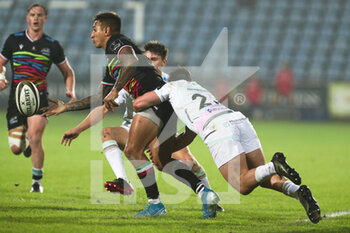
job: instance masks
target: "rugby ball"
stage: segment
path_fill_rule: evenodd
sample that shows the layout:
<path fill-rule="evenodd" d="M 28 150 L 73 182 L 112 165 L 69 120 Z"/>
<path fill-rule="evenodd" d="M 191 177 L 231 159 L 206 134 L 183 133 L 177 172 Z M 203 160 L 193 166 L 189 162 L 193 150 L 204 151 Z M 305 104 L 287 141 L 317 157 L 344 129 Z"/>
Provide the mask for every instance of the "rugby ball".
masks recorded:
<path fill-rule="evenodd" d="M 31 116 L 35 114 L 39 109 L 40 103 L 39 93 L 38 90 L 35 85 L 31 82 L 27 80 L 24 80 L 17 85 L 15 96 L 16 103 L 18 111 L 23 115 L 27 116 Z"/>

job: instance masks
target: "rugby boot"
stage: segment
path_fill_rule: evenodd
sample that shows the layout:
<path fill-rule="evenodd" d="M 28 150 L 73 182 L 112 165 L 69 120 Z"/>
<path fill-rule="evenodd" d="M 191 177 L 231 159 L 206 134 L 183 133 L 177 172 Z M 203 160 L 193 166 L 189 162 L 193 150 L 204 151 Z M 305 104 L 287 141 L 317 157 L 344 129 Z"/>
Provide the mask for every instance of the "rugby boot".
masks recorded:
<path fill-rule="evenodd" d="M 289 166 L 284 155 L 280 152 L 276 152 L 273 157 L 272 159 L 272 163 L 273 163 L 277 174 L 281 176 L 284 176 L 289 179 L 294 183 L 298 185 L 302 184 L 301 183 L 301 178 L 298 173 L 294 169 Z"/>
<path fill-rule="evenodd" d="M 217 215 L 218 204 L 220 200 L 219 196 L 213 191 L 208 188 L 205 188 L 202 195 L 201 199 L 203 204 L 203 217 L 204 219 L 215 218 Z"/>
<path fill-rule="evenodd" d="M 152 217 L 165 216 L 167 213 L 165 208 L 163 204 L 161 202 L 157 204 L 151 204 L 149 203 L 145 209 L 133 216 L 136 217 Z"/>
<path fill-rule="evenodd" d="M 43 193 L 43 188 L 39 182 L 33 182 L 30 192 L 34 192 Z"/>
<path fill-rule="evenodd" d="M 124 178 L 119 178 L 112 181 L 107 181 L 104 185 L 104 186 L 108 192 L 116 193 L 120 193 L 124 195 L 129 195 L 133 193 L 134 191 L 133 187 L 132 186 L 128 181 L 123 179 Z"/>
<path fill-rule="evenodd" d="M 312 195 L 311 191 L 310 190 L 307 185 L 302 185 L 298 190 L 298 199 L 299 201 L 303 206 L 306 212 L 308 217 L 312 223 L 316 224 L 317 223 L 321 220 L 321 217 L 320 208 L 316 200 Z"/>
<path fill-rule="evenodd" d="M 31 156 L 31 148 L 29 145 L 23 152 L 24 156 L 28 158 L 29 157 Z"/>

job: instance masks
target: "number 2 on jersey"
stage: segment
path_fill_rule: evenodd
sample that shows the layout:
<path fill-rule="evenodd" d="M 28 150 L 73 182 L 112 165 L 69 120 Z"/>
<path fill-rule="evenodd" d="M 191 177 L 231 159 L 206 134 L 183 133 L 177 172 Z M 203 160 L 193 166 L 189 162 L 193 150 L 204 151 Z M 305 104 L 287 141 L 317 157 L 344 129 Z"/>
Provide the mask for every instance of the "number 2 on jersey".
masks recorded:
<path fill-rule="evenodd" d="M 200 94 L 195 94 L 193 95 L 192 96 L 192 100 L 195 100 L 197 98 L 201 98 L 201 100 L 200 104 L 199 109 L 201 109 L 207 106 L 209 106 L 212 104 L 210 103 L 206 103 L 206 99 L 207 99 L 206 97 Z"/>

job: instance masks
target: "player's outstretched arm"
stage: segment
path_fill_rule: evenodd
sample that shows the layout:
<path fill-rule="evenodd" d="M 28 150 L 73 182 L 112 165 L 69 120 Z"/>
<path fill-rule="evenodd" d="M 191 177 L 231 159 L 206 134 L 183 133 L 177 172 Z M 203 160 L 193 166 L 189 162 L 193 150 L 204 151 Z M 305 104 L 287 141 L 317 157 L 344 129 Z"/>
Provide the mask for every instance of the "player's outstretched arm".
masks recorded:
<path fill-rule="evenodd" d="M 61 143 L 62 144 L 70 146 L 72 140 L 78 137 L 80 133 L 84 131 L 92 126 L 96 124 L 104 118 L 108 113 L 109 112 L 105 106 L 106 105 L 101 105 L 93 110 L 80 124 L 73 129 L 70 130 L 65 133 L 62 138 Z"/>
<path fill-rule="evenodd" d="M 55 104 L 53 105 L 41 108 L 40 110 L 42 110 L 47 111 L 40 115 L 46 117 L 48 117 L 52 115 L 58 115 L 62 113 L 68 111 L 65 109 L 67 109 L 64 102 L 60 100 L 56 99 L 48 98 L 49 101 Z"/>
<path fill-rule="evenodd" d="M 117 106 L 114 100 L 117 98 L 119 92 L 130 79 L 133 72 L 135 71 L 138 60 L 138 59 L 133 49 L 133 48 L 128 46 L 128 47 L 123 48 L 119 54 L 119 59 L 121 62 L 122 67 L 121 70 L 120 74 L 113 88 L 109 94 L 104 98 L 104 102 L 106 106 L 109 111 L 113 111 L 113 108 Z"/>
<path fill-rule="evenodd" d="M 65 80 L 66 90 L 66 96 L 70 98 L 70 101 L 74 101 L 76 100 L 75 91 L 75 74 L 68 61 L 68 59 L 66 62 L 58 66 Z"/>
<path fill-rule="evenodd" d="M 156 105 L 161 103 L 161 101 L 157 94 L 153 91 L 150 91 L 139 97 L 134 100 L 133 104 L 133 108 L 135 112 L 138 112 L 143 110 L 151 106 Z"/>
<path fill-rule="evenodd" d="M 54 115 L 58 115 L 65 112 L 70 111 L 77 111 L 82 110 L 89 109 L 91 105 L 94 106 L 98 104 L 101 104 L 103 97 L 107 95 L 110 91 L 112 88 L 109 86 L 102 86 L 99 90 L 97 94 L 83 98 L 83 99 L 71 102 L 65 103 L 59 100 L 48 98 L 50 102 L 55 103 L 52 105 L 47 107 L 41 108 L 41 110 L 45 110 L 47 111 L 41 115 L 44 116 L 48 117 Z"/>
<path fill-rule="evenodd" d="M 189 145 L 193 141 L 197 134 L 189 129 L 190 128 L 186 127 L 184 132 L 179 135 L 175 137 L 174 147 L 174 151 L 176 151 L 180 150 L 185 147 Z"/>

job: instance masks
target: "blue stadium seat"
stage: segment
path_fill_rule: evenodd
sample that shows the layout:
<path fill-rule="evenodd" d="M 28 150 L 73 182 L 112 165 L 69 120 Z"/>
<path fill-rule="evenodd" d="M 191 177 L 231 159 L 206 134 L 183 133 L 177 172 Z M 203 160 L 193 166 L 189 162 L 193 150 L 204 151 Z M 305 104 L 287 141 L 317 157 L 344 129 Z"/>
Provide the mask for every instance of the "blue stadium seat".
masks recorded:
<path fill-rule="evenodd" d="M 297 82 L 305 76 L 319 76 L 321 71 L 327 79 L 338 78 L 343 76 L 350 81 L 350 67 L 343 64 L 349 64 L 350 47 L 348 40 L 350 33 L 350 1 L 336 0 L 332 1 L 304 0 L 283 1 L 267 0 L 253 2 L 254 6 L 249 7 L 240 0 L 229 0 L 213 1 L 209 0 L 193 1 L 179 0 L 173 1 L 151 0 L 145 0 L 145 16 L 144 23 L 145 27 L 144 42 L 155 39 L 169 46 L 169 66 L 174 62 L 173 54 L 180 51 L 184 52 L 184 56 L 188 62 L 200 64 L 223 27 L 229 27 L 229 62 L 236 65 L 258 65 L 262 67 L 258 74 L 263 80 L 273 77 L 282 60 L 287 60 L 292 64 Z M 89 55 L 93 53 L 101 53 L 102 51 L 95 49 L 89 38 L 91 31 L 91 17 L 99 11 L 115 11 L 121 16 L 123 23 L 122 32 L 133 38 L 134 28 L 134 11 L 124 8 L 125 0 L 102 0 L 98 2 L 86 0 L 90 6 L 86 9 L 49 9 L 49 19 L 46 25 L 46 33 L 60 41 L 76 69 L 77 79 L 83 79 L 89 71 Z M 32 1 L 17 1 L 18 6 L 7 9 L 0 9 L 0 20 L 8 22 L 0 25 L 0 29 L 3 33 L 0 37 L 0 42 L 3 43 L 8 34 L 25 29 L 26 6 Z"/>

